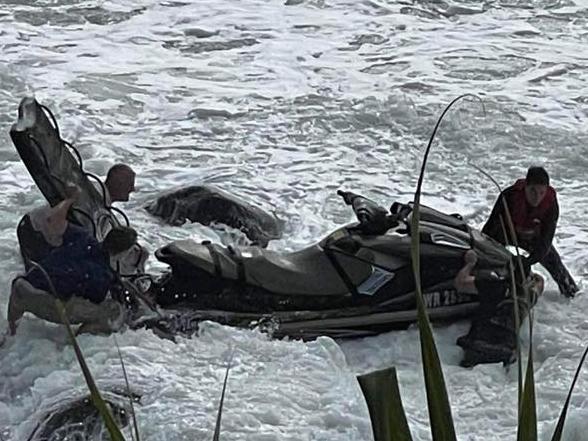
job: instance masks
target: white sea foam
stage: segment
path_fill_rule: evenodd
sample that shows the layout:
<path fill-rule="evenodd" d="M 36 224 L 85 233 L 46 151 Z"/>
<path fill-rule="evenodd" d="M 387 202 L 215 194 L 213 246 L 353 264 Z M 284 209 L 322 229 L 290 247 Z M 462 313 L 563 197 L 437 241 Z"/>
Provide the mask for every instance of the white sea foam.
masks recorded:
<path fill-rule="evenodd" d="M 258 0 L 213 2 L 60 0 L 39 2 L 8 0 L 0 11 L 0 184 L 0 280 L 5 288 L 0 312 L 5 312 L 9 281 L 21 268 L 14 230 L 21 215 L 43 201 L 7 137 L 21 96 L 33 93 L 56 113 L 64 136 L 78 145 L 89 170 L 103 175 L 112 162 L 128 161 L 139 171 L 136 197 L 124 207 L 152 251 L 170 240 L 189 236 L 222 241 L 222 234 L 201 226 L 163 227 L 140 208 L 156 191 L 198 182 L 210 182 L 244 196 L 287 219 L 285 238 L 270 245 L 273 249 L 300 249 L 353 217 L 335 194 L 339 187 L 359 192 L 385 203 L 410 200 L 425 143 L 444 104 L 463 92 L 481 93 L 485 99 L 485 114 L 477 101 L 465 102 L 443 123 L 427 170 L 423 202 L 463 214 L 475 225 L 483 223 L 497 191 L 470 163 L 490 172 L 503 186 L 515 180 L 533 163 L 546 164 L 558 190 L 561 212 L 556 244 L 581 286 L 586 287 L 588 199 L 585 188 L 588 105 L 586 90 L 588 5 L 587 1 L 409 2 L 312 0 L 276 2 Z M 280 440 L 363 440 L 372 437 L 367 414 L 354 374 L 397 365 L 404 401 L 415 440 L 430 440 L 416 329 L 336 344 L 326 337 L 310 343 L 268 340 L 263 334 L 205 323 L 199 337 L 172 344 L 146 332 L 126 332 L 118 337 L 134 389 L 142 396 L 138 414 L 144 440 L 211 439 L 228 353 L 235 352 L 225 407 L 223 439 Z M 49 402 L 83 393 L 83 380 L 63 330 L 29 317 L 0 350 L 0 429 L 5 439 L 25 440 Z M 467 330 L 467 322 L 436 329 L 460 440 L 514 440 L 516 435 L 516 374 L 495 364 L 467 370 L 457 367 L 461 353 L 454 340 Z M 542 439 L 548 440 L 587 337 L 588 296 L 582 295 L 571 302 L 559 297 L 552 281 L 535 309 L 536 372 L 539 421 Z M 101 386 L 119 386 L 120 370 L 112 338 L 84 336 L 79 340 Z M 574 394 L 565 440 L 580 440 L 586 429 L 588 381 L 584 372 Z"/>

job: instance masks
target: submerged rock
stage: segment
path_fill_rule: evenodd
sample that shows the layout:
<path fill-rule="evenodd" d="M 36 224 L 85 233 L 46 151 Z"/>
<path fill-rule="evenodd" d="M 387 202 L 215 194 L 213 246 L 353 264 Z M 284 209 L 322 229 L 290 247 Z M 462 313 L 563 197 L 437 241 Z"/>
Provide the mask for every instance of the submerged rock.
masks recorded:
<path fill-rule="evenodd" d="M 263 247 L 267 246 L 269 240 L 281 238 L 283 230 L 283 221 L 259 208 L 233 195 L 212 186 L 197 185 L 199 186 L 190 186 L 164 193 L 144 208 L 151 214 L 160 217 L 169 224 L 178 226 L 183 224 L 187 221 L 195 222 L 205 225 L 213 223 L 220 223 L 240 230 L 252 241 Z"/>
<path fill-rule="evenodd" d="M 73 439 L 110 440 L 109 436 L 99 413 L 89 395 L 82 398 L 57 403 L 44 414 L 31 434 L 26 440 L 30 441 L 62 441 Z M 118 404 L 127 398 L 115 394 L 107 393 L 102 396 L 109 406 L 112 414 L 119 428 L 125 427 L 129 422 L 129 413 L 125 405 Z"/>

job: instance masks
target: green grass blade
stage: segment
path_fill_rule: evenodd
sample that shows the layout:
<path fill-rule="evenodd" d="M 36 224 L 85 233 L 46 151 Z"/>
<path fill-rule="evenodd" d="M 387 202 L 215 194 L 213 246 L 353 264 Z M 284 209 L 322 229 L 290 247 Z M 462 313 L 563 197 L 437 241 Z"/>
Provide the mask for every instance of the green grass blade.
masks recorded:
<path fill-rule="evenodd" d="M 110 435 L 112 441 L 126 441 L 117 425 L 108 406 L 101 396 L 85 360 L 82 351 L 78 344 L 65 310 L 65 306 L 59 297 L 49 276 L 43 267 L 34 261 L 30 261 L 31 265 L 40 270 L 47 282 L 51 292 L 55 298 L 55 306 L 62 322 L 66 327 L 69 337 L 89 390 L 92 402 L 98 411 Z"/>
<path fill-rule="evenodd" d="M 65 325 L 83 374 L 90 392 L 92 402 L 98 411 L 110 435 L 112 441 L 126 441 L 117 425 L 108 406 L 101 396 L 81 351 L 74 334 L 65 311 L 65 307 L 60 299 L 56 298 L 56 306 L 62 321 Z"/>
<path fill-rule="evenodd" d="M 403 406 L 398 384 L 396 369 L 392 367 L 387 369 L 381 370 L 358 376 L 357 378 L 368 406 L 375 441 L 412 441 L 411 435 L 406 416 Z"/>
<path fill-rule="evenodd" d="M 512 283 L 513 310 L 516 330 L 518 378 L 519 384 L 519 421 L 520 419 L 521 407 L 523 404 L 523 396 L 524 388 L 521 387 L 522 381 L 522 352 L 520 342 L 520 335 L 521 319 L 525 319 L 520 313 L 521 307 L 519 303 L 520 299 L 520 294 L 517 289 L 516 279 L 514 269 L 510 264 L 510 268 Z M 511 243 L 514 243 L 516 252 L 516 260 L 521 278 L 524 299 L 529 302 L 531 298 L 526 284 L 522 279 L 524 272 L 522 260 L 519 250 L 516 231 L 514 225 L 506 199 L 504 197 L 503 202 L 505 209 L 504 218 L 506 218 L 506 222 L 511 239 Z M 529 325 L 529 354 L 532 350 L 532 328 L 533 322 L 530 309 L 533 305 L 528 305 Z M 506 243 L 509 243 L 507 239 L 507 230 L 504 225 L 504 220 L 501 216 L 501 224 Z"/>
<path fill-rule="evenodd" d="M 532 345 L 530 342 L 529 355 L 525 378 L 523 394 L 519 417 L 517 436 L 517 441 L 537 441 L 537 426 L 536 403 L 534 378 Z"/>
<path fill-rule="evenodd" d="M 522 403 L 523 387 L 522 355 L 521 341 L 520 336 L 520 325 L 519 302 L 519 298 L 516 285 L 514 262 L 509 262 L 509 272 L 511 279 L 511 289 L 513 301 L 513 312 L 515 321 L 516 335 L 517 372 L 518 386 L 517 390 L 518 392 L 518 412 L 520 413 Z M 506 239 L 506 229 L 502 215 L 500 216 L 500 220 L 503 233 Z"/>
<path fill-rule="evenodd" d="M 551 441 L 560 441 L 563 433 L 563 429 L 573 390 L 574 389 L 581 370 L 588 354 L 588 346 L 584 352 L 582 356 L 579 364 L 575 373 L 574 378 L 571 385 L 563 408 L 562 409 L 560 416 L 552 437 Z"/>
<path fill-rule="evenodd" d="M 445 115 L 456 102 L 465 97 L 479 98 L 474 95 L 466 94 L 455 98 L 445 109 L 438 120 L 435 126 L 426 149 L 415 193 L 411 222 L 411 257 L 415 283 L 415 291 L 417 303 L 418 321 L 420 336 L 421 350 L 429 414 L 432 436 L 434 441 L 455 441 L 456 437 L 449 400 L 439 357 L 428 316 L 424 302 L 420 278 L 420 234 L 419 230 L 420 210 L 420 198 L 427 159 L 436 133 Z"/>
<path fill-rule="evenodd" d="M 427 399 L 432 436 L 434 441 L 455 441 L 456 438 L 452 415 L 440 360 L 433 336 L 431 327 L 423 300 L 419 274 L 420 274 L 419 249 L 418 245 L 415 249 L 413 244 L 412 255 L 414 272 L 416 281 L 418 324 L 420 335 L 421 351 Z M 413 219 L 415 214 L 413 210 Z M 413 235 L 415 234 L 413 226 Z M 418 235 L 416 241 L 418 243 Z"/>
<path fill-rule="evenodd" d="M 522 353 L 520 341 L 520 320 L 521 316 L 519 312 L 519 295 L 517 291 L 514 267 L 510 263 L 509 268 L 511 280 L 511 290 L 513 301 L 513 311 L 517 336 L 516 341 L 518 384 L 518 411 L 520 415 L 523 397 L 523 380 L 522 357 Z M 523 274 L 522 261 L 519 251 L 516 234 L 506 199 L 503 197 L 503 205 L 505 209 L 504 216 L 500 215 L 500 221 L 505 243 L 511 242 L 515 244 L 517 259 L 519 269 Z M 503 190 L 496 180 L 488 173 L 474 164 L 471 164 L 475 169 L 488 178 L 496 187 L 501 196 Z M 524 298 L 528 298 L 527 294 Z"/>
<path fill-rule="evenodd" d="M 133 424 L 134 428 L 135 436 L 133 437 L 131 431 L 131 435 L 134 441 L 140 441 L 140 437 L 133 400 L 133 395 L 131 390 L 130 385 L 123 358 L 121 353 L 120 348 L 115 335 L 113 335 L 118 354 L 122 369 L 128 396 Z"/>
<path fill-rule="evenodd" d="M 220 441 L 220 429 L 221 425 L 222 413 L 226 391 L 232 359 L 233 354 L 231 353 L 227 367 L 222 391 L 219 406 L 215 428 L 215 431 L 213 437 L 213 441 Z"/>

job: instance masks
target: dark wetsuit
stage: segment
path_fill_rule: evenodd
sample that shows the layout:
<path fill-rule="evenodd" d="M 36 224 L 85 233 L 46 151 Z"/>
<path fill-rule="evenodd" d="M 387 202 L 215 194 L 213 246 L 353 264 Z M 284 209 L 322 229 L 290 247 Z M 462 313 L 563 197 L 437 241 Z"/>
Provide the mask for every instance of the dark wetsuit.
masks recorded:
<path fill-rule="evenodd" d="M 506 295 L 510 286 L 508 279 L 499 276 L 494 272 L 483 271 L 477 273 L 474 282 L 479 294 L 480 303 L 479 312 L 479 317 L 489 317 L 495 314 L 497 307 L 506 297 Z"/>
<path fill-rule="evenodd" d="M 505 213 L 503 200 L 506 200 L 516 233 L 518 245 L 531 253 L 526 260 L 527 266 L 539 262 L 546 268 L 558 285 L 560 292 L 567 296 L 573 296 L 578 290 L 577 286 L 562 262 L 560 257 L 552 243 L 559 215 L 559 208 L 555 191 L 552 187 L 548 187 L 546 196 L 538 207 L 533 207 L 528 204 L 525 197 L 525 180 L 521 179 L 501 193 L 487 221 L 482 230 L 485 234 L 504 244 L 513 244 L 514 241 L 510 239 L 506 240 L 500 219 L 502 215 L 506 230 L 509 231 Z"/>
<path fill-rule="evenodd" d="M 517 337 L 516 321 L 514 315 L 514 303 L 510 295 L 511 284 L 509 279 L 501 277 L 493 272 L 481 271 L 476 274 L 475 284 L 479 294 L 480 304 L 478 313 L 472 320 L 469 333 L 457 339 L 457 344 L 465 350 L 464 357 L 461 363 L 462 366 L 472 366 L 479 363 L 500 362 L 508 363 L 512 361 L 515 353 Z M 521 287 L 516 291 L 520 301 L 518 302 L 519 324 L 526 317 L 534 299 L 532 297 L 528 299 Z"/>
<path fill-rule="evenodd" d="M 63 236 L 63 242 L 61 246 L 52 249 L 39 263 L 49 275 L 58 295 L 67 298 L 76 295 L 87 299 L 95 303 L 102 302 L 114 280 L 114 274 L 109 264 L 108 255 L 103 251 L 99 242 L 87 231 L 83 228 L 70 223 Z M 51 291 L 45 278 L 39 269 L 33 269 L 25 277 L 33 286 L 46 291 Z"/>

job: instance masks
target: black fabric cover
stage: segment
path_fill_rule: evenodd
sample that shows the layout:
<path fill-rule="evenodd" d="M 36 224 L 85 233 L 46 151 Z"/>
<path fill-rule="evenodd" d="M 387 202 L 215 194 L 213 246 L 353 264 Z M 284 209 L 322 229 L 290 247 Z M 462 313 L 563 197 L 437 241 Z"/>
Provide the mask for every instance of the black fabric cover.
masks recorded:
<path fill-rule="evenodd" d="M 103 232 L 95 230 L 95 226 L 99 218 L 107 216 L 113 224 L 120 224 L 114 215 L 105 207 L 103 195 L 94 186 L 81 167 L 79 161 L 61 138 L 55 123 L 50 121 L 44 110 L 34 98 L 26 97 L 21 101 L 18 111 L 18 121 L 11 127 L 10 134 L 14 144 L 23 162 L 40 190 L 52 207 L 67 197 L 65 190 L 67 185 L 77 185 L 81 191 L 80 197 L 74 205 L 70 220 L 78 224 L 92 229 L 99 239 L 103 238 Z M 103 226 L 108 223 L 100 222 Z"/>

